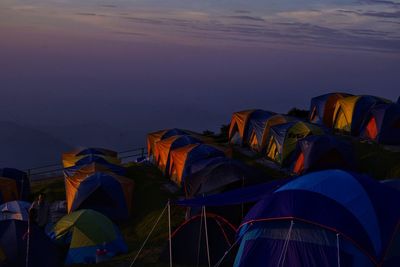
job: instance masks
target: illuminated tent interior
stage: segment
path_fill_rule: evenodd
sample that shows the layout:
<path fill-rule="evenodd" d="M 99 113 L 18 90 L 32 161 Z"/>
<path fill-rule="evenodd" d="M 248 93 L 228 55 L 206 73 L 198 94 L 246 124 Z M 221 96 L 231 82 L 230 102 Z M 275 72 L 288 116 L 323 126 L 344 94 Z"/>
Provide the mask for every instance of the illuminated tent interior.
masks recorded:
<path fill-rule="evenodd" d="M 394 145 L 400 145 L 400 104 L 383 104 L 374 106 L 369 112 L 368 116 L 367 116 L 361 131 L 360 137 L 378 142 L 383 144 Z"/>
<path fill-rule="evenodd" d="M 310 112 L 309 121 L 316 124 L 323 125 L 331 129 L 333 122 L 333 117 L 335 109 L 336 104 L 338 100 L 352 95 L 344 93 L 330 93 L 318 96 L 311 99 Z"/>
<path fill-rule="evenodd" d="M 283 124 L 279 124 L 272 127 L 271 128 L 269 133 L 268 144 L 266 152 L 267 157 L 281 165 L 286 164 L 293 151 L 295 150 L 297 142 L 301 139 L 307 136 L 314 135 L 319 135 L 324 134 L 323 130 L 317 126 L 309 123 L 299 121 L 297 122 L 290 122 Z"/>

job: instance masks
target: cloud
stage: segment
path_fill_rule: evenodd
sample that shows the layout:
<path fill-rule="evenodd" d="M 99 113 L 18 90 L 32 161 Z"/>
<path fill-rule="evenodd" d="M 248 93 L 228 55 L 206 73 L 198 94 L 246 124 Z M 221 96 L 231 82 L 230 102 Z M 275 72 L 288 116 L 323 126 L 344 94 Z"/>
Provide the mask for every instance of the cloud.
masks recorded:
<path fill-rule="evenodd" d="M 223 16 L 226 18 L 239 19 L 244 20 L 259 21 L 263 21 L 265 20 L 259 17 L 244 15 L 234 15 L 232 16 Z"/>

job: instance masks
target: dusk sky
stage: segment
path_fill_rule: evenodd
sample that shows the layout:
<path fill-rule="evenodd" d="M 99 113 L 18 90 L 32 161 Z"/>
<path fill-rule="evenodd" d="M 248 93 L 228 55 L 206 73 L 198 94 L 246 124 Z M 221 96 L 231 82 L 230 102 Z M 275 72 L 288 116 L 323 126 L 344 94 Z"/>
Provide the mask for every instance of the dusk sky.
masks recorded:
<path fill-rule="evenodd" d="M 202 0 L 113 0 L 105 1 L 71 0 L 0 0 L 0 121 L 8 121 L 41 131 L 71 145 L 97 145 L 119 149 L 143 145 L 145 132 L 163 128 L 180 127 L 196 130 L 218 129 L 221 124 L 229 122 L 232 111 L 248 108 L 261 108 L 283 113 L 292 107 L 308 108 L 310 97 L 332 91 L 344 91 L 357 94 L 372 94 L 395 100 L 400 93 L 400 1 L 300 0 Z"/>

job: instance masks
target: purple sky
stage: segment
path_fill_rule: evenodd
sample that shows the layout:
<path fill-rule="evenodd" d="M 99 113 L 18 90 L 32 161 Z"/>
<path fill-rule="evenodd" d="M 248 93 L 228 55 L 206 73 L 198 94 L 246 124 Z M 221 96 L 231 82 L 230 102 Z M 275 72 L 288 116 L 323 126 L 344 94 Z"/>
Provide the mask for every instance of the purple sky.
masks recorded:
<path fill-rule="evenodd" d="M 307 108 L 310 97 L 335 90 L 359 94 L 373 94 L 395 100 L 400 93 L 400 1 L 260 1 L 191 1 L 160 0 L 140 1 L 112 0 L 108 1 L 38 0 L 33 1 L 1 0 L 0 8 L 0 121 L 11 121 L 39 129 L 73 145 L 99 145 L 119 148 L 141 145 L 146 132 L 166 127 L 182 127 L 197 130 L 209 129 L 216 130 L 223 123 L 227 123 L 233 111 L 245 108 L 262 108 L 284 113 L 293 106 Z M 105 137 L 94 140 L 90 137 L 92 132 Z"/>

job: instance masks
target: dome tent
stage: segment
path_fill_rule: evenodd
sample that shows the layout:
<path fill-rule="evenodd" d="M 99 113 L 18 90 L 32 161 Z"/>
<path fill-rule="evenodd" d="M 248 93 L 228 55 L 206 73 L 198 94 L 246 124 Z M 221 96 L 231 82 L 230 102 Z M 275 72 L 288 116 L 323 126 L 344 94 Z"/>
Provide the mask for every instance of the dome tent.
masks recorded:
<path fill-rule="evenodd" d="M 275 115 L 275 113 L 267 111 L 264 111 L 260 112 L 254 112 L 250 118 L 249 122 L 247 139 L 246 141 L 249 146 L 255 151 L 260 151 L 264 129 L 266 125 L 266 124 L 271 117 Z"/>
<path fill-rule="evenodd" d="M 188 134 L 187 131 L 181 130 L 182 129 L 172 128 L 174 129 L 162 130 L 158 131 L 147 134 L 147 146 L 148 156 L 150 157 L 154 155 L 155 145 L 157 141 L 165 139 L 173 136 L 180 135 L 184 135 Z"/>
<path fill-rule="evenodd" d="M 175 149 L 191 144 L 199 144 L 203 142 L 189 135 L 176 135 L 156 142 L 154 152 L 154 160 L 156 164 L 165 174 L 169 170 L 170 160 L 170 152 Z"/>
<path fill-rule="evenodd" d="M 317 126 L 312 124 L 299 121 L 293 121 L 283 124 L 276 125 L 271 128 L 269 133 L 268 144 L 266 151 L 267 157 L 281 165 L 286 165 L 293 151 L 295 150 L 297 142 L 301 139 L 307 136 L 314 135 L 320 135 L 325 133 L 321 128 Z"/>
<path fill-rule="evenodd" d="M 67 196 L 67 210 L 70 212 L 80 209 L 93 209 L 106 215 L 113 219 L 117 220 L 126 219 L 129 215 L 131 210 L 134 182 L 127 178 L 105 173 L 97 172 L 87 177 L 75 176 L 65 178 L 65 185 Z"/>
<path fill-rule="evenodd" d="M 57 243 L 65 245 L 68 249 L 65 265 L 80 263 L 95 263 L 96 249 L 106 249 L 113 255 L 126 252 L 127 251 L 127 247 L 117 227 L 105 216 L 93 210 L 79 210 L 65 216 L 55 224 L 50 234 L 50 235 Z"/>
<path fill-rule="evenodd" d="M 205 144 L 191 144 L 171 151 L 170 162 L 169 176 L 174 182 L 180 186 L 186 177 L 193 172 L 192 168 L 195 163 L 199 164 L 201 161 L 216 157 L 222 157 L 226 155 L 220 150 L 213 146 Z"/>
<path fill-rule="evenodd" d="M 309 118 L 309 122 L 321 125 L 331 128 L 333 123 L 333 117 L 336 104 L 338 100 L 351 95 L 344 93 L 330 93 L 322 95 L 312 98 L 311 101 Z"/>
<path fill-rule="evenodd" d="M 251 115 L 255 110 L 251 109 L 253 110 L 245 110 L 233 113 L 230 124 L 229 128 L 228 137 L 229 142 L 242 145 L 244 143 L 245 137 L 246 128 L 248 124 L 249 119 Z"/>
<path fill-rule="evenodd" d="M 376 105 L 381 104 L 390 103 L 390 101 L 378 97 L 366 95 L 361 96 L 350 96 L 339 99 L 336 104 L 335 109 L 333 116 L 333 128 L 338 131 L 350 134 L 354 136 L 358 136 L 360 132 L 362 124 L 370 109 Z"/>
<path fill-rule="evenodd" d="M 395 190 L 384 185 L 366 176 L 339 170 L 328 170 L 308 174 L 291 180 L 263 198 L 250 210 L 243 221 L 239 231 L 241 242 L 234 266 L 339 266 L 398 266 L 400 262 L 400 253 L 398 244 L 393 243 L 400 235 L 398 224 L 400 217 L 400 210 L 394 209 L 387 203 L 398 203 L 400 199 L 400 194 Z"/>
<path fill-rule="evenodd" d="M 372 107 L 367 116 L 361 129 L 360 137 L 376 141 L 380 143 L 391 145 L 400 145 L 400 104 L 393 104 L 383 104 Z"/>
<path fill-rule="evenodd" d="M 291 168 L 292 172 L 299 174 L 317 170 L 329 169 L 336 168 L 350 170 L 355 170 L 356 168 L 355 155 L 351 143 L 343 140 L 339 140 L 337 137 L 329 135 L 317 135 L 315 136 L 308 136 L 298 141 L 295 152 L 293 154 L 293 162 Z"/>

